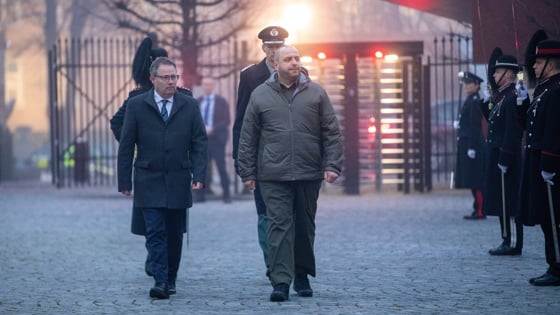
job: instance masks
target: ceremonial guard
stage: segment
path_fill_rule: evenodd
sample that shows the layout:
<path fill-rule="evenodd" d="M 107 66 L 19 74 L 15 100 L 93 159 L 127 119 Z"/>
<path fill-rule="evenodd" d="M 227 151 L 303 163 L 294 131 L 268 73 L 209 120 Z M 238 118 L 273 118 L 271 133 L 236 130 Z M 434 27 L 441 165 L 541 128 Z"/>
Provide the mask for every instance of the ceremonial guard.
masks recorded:
<path fill-rule="evenodd" d="M 560 132 L 560 41 L 547 39 L 546 33 L 538 31 L 533 37 L 527 49 L 525 62 L 530 84 L 536 79 L 536 85 L 531 102 L 527 99 L 520 99 L 518 109 L 522 122 L 525 122 L 526 134 L 526 139 L 523 169 L 523 179 L 521 189 L 521 218 L 524 224 L 529 226 L 540 225 L 544 235 L 546 260 L 549 268 L 542 276 L 529 279 L 530 283 L 536 286 L 560 286 L 560 250 L 559 246 L 560 198 L 560 142 L 559 138 Z"/>
<path fill-rule="evenodd" d="M 456 172 L 455 189 L 470 189 L 474 198 L 473 207 L 473 212 L 469 215 L 464 216 L 464 219 L 485 219 L 486 217 L 483 212 L 483 193 L 482 193 L 484 169 L 484 139 L 482 129 L 482 114 L 480 108 L 481 99 L 479 95 L 480 85 L 483 79 L 472 73 L 468 72 L 460 72 L 459 75 L 462 85 L 467 97 L 460 110 L 457 129 L 457 153 Z"/>
<path fill-rule="evenodd" d="M 517 112 L 517 96 L 516 87 L 517 73 L 522 70 L 515 57 L 502 54 L 501 48 L 495 48 L 490 59 L 488 70 L 488 81 L 491 85 L 492 95 L 489 102 L 483 102 L 481 106 L 482 112 L 488 123 L 488 129 L 486 153 L 486 167 L 483 211 L 486 215 L 499 216 L 500 222 L 502 243 L 497 247 L 489 250 L 489 255 L 521 255 L 523 243 L 523 233 L 522 224 L 517 220 L 519 183 L 521 166 L 521 143 L 523 131 L 519 123 Z"/>

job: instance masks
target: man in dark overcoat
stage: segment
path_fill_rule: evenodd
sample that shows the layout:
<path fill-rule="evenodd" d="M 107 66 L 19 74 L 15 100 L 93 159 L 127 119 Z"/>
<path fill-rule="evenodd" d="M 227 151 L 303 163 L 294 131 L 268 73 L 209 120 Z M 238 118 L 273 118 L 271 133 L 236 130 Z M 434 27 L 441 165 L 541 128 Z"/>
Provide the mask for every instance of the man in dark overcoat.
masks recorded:
<path fill-rule="evenodd" d="M 232 154 L 237 171 L 237 161 L 239 141 L 243 122 L 246 110 L 253 90 L 268 79 L 274 71 L 274 62 L 273 60 L 275 51 L 284 44 L 284 40 L 288 37 L 288 33 L 284 28 L 277 26 L 270 26 L 261 30 L 257 37 L 262 40 L 262 49 L 266 56 L 260 63 L 247 66 L 241 71 L 238 92 L 235 121 L 233 127 L 233 149 Z M 258 182 L 253 192 L 258 218 L 258 222 L 257 227 L 259 244 L 263 253 L 263 257 L 268 270 L 268 245 L 267 241 L 268 227 L 268 221 L 266 207 L 261 192 Z"/>
<path fill-rule="evenodd" d="M 167 57 L 168 53 L 165 49 L 157 47 L 153 47 L 153 42 L 151 37 L 146 37 L 140 44 L 136 51 L 132 65 L 132 76 L 136 84 L 136 88 L 130 91 L 128 97 L 110 120 L 110 126 L 116 140 L 120 142 L 120 136 L 129 99 L 146 92 L 153 88 L 153 84 L 150 80 L 150 76 L 149 69 L 152 62 L 158 57 Z M 141 209 L 132 208 L 131 233 L 138 235 L 145 236 L 146 231 L 144 217 Z M 153 276 L 150 265 L 150 256 L 147 255 L 144 266 L 146 274 L 151 277 Z M 189 96 L 193 96 L 192 92 L 188 89 L 183 87 L 177 87 L 177 91 L 185 94 Z M 187 232 L 186 217 L 180 221 L 184 223 L 184 232 Z"/>
<path fill-rule="evenodd" d="M 455 186 L 456 189 L 470 189 L 474 198 L 473 207 L 473 212 L 469 215 L 464 216 L 464 219 L 482 219 L 486 218 L 482 210 L 483 200 L 483 195 L 482 191 L 483 183 L 485 151 L 484 139 L 482 129 L 482 114 L 480 108 L 481 99 L 479 95 L 480 85 L 483 80 L 476 75 L 470 72 L 461 72 L 461 79 L 463 88 L 467 97 L 460 110 L 457 134 L 457 156 Z"/>
<path fill-rule="evenodd" d="M 493 95 L 490 103 L 481 103 L 482 112 L 488 123 L 485 182 L 484 201 L 483 210 L 486 215 L 499 216 L 500 222 L 500 231 L 502 242 L 498 247 L 489 250 L 490 255 L 521 255 L 523 243 L 523 231 L 522 224 L 517 220 L 518 214 L 518 202 L 521 161 L 521 144 L 523 132 L 519 122 L 516 108 L 517 100 L 516 84 L 517 74 L 521 69 L 515 57 L 501 54 L 501 50 L 497 47 L 492 55 L 496 55 L 495 63 L 489 62 L 489 81 L 491 81 Z"/>
<path fill-rule="evenodd" d="M 546 39 L 538 42 L 535 50 L 528 51 L 527 71 L 534 71 L 538 80 L 533 94 L 532 101 L 519 102 L 518 110 L 526 129 L 526 139 L 521 192 L 521 218 L 524 224 L 529 226 L 540 225 L 544 235 L 546 261 L 549 267 L 543 275 L 529 279 L 530 283 L 536 286 L 560 286 L 560 179 L 560 115 L 560 41 Z"/>
<path fill-rule="evenodd" d="M 167 298 L 176 292 L 176 279 L 181 257 L 184 224 L 180 221 L 185 217 L 186 209 L 192 206 L 191 187 L 196 190 L 204 188 L 207 164 L 207 137 L 197 102 L 194 98 L 176 92 L 176 84 L 178 77 L 175 63 L 167 57 L 159 57 L 150 66 L 150 79 L 154 85 L 153 89 L 129 100 L 121 135 L 118 156 L 118 191 L 126 195 L 132 195 L 132 180 L 134 176 L 134 207 L 142 209 L 146 225 L 146 239 L 155 283 L 149 292 L 152 298 Z M 136 158 L 133 162 L 136 147 Z"/>

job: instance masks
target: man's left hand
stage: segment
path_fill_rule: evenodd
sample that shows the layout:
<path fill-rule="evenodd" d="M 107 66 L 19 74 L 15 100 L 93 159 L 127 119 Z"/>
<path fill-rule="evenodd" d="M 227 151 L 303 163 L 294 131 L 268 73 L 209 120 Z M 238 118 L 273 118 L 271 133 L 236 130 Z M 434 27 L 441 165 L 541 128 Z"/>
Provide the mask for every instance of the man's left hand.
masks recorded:
<path fill-rule="evenodd" d="M 193 190 L 199 190 L 204 188 L 204 187 L 203 183 L 199 182 L 193 182 L 192 187 Z"/>
<path fill-rule="evenodd" d="M 328 183 L 334 183 L 339 176 L 337 173 L 330 171 L 325 171 L 324 174 L 324 180 Z"/>

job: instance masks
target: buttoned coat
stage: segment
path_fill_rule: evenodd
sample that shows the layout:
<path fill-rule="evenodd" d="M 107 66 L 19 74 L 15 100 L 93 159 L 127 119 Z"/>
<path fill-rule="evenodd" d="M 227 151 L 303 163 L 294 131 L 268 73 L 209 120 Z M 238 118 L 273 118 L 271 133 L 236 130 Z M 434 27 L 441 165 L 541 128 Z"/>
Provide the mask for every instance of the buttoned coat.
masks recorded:
<path fill-rule="evenodd" d="M 155 102 L 153 89 L 129 100 L 121 135 L 118 156 L 118 191 L 132 190 L 132 171 L 134 167 L 134 206 L 141 208 L 157 208 L 184 209 L 192 207 L 191 182 L 205 182 L 207 163 L 207 137 L 197 101 L 193 98 L 181 93 L 175 93 L 172 108 L 166 124 L 161 117 L 159 109 Z M 136 146 L 136 158 L 133 162 Z"/>
<path fill-rule="evenodd" d="M 485 149 L 484 139 L 482 129 L 482 121 L 483 117 L 480 108 L 480 104 L 481 100 L 478 93 L 473 93 L 467 97 L 461 109 L 459 120 L 459 128 L 457 132 L 458 143 L 457 146 L 457 154 L 456 173 L 455 188 L 460 189 L 464 188 L 477 189 L 481 189 L 483 185 Z M 467 153 L 470 149 L 475 150 L 475 159 L 468 157 Z"/>
<path fill-rule="evenodd" d="M 521 168 L 521 144 L 523 131 L 519 123 L 519 118 L 517 112 L 517 96 L 514 83 L 497 93 L 493 98 L 492 108 L 488 108 L 488 103 L 482 103 L 481 109 L 484 116 L 488 122 L 488 131 L 486 149 L 486 164 L 483 212 L 487 215 L 502 216 L 503 209 L 501 171 L 497 165 L 500 164 L 507 167 L 507 171 L 504 175 L 506 210 L 506 216 L 518 216 L 519 189 Z"/>
<path fill-rule="evenodd" d="M 521 190 L 520 212 L 522 222 L 526 225 L 551 224 L 547 184 L 541 176 L 541 170 L 556 174 L 553 179 L 555 185 L 551 186 L 556 223 L 560 222 L 560 139 L 560 73 L 546 80 L 540 83 L 535 89 L 531 103 L 524 106 L 518 106 L 519 115 L 526 130 L 526 139 Z"/>
<path fill-rule="evenodd" d="M 118 110 L 110 120 L 110 126 L 116 140 L 119 141 L 126 111 L 128 100 L 136 96 L 144 93 L 150 90 L 154 86 L 150 85 L 151 86 L 139 87 L 129 92 L 128 98 L 126 99 Z M 146 231 L 145 221 L 142 210 L 137 208 L 133 207 L 132 213 L 131 224 L 131 233 L 139 235 L 145 235 Z M 183 87 L 177 87 L 177 92 L 186 94 L 188 96 L 192 96 L 192 92 L 188 89 Z M 183 231 L 186 232 L 186 217 L 181 222 L 185 222 Z"/>

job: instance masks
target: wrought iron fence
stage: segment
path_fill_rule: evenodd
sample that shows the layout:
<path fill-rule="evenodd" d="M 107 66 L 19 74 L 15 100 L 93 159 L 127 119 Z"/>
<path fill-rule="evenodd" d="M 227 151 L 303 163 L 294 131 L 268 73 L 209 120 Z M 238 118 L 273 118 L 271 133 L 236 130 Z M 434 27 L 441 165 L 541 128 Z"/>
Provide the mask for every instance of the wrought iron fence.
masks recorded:
<path fill-rule="evenodd" d="M 426 79 L 430 82 L 430 120 L 432 136 L 431 152 L 432 178 L 434 182 L 451 182 L 455 167 L 456 145 L 456 133 L 453 124 L 457 117 L 464 98 L 458 78 L 458 72 L 463 71 L 477 72 L 481 68 L 474 65 L 472 59 L 472 42 L 470 37 L 457 34 L 450 34 L 434 38 L 431 51 L 427 50 L 427 65 L 429 74 Z M 485 76 L 480 74 L 481 78 Z"/>

